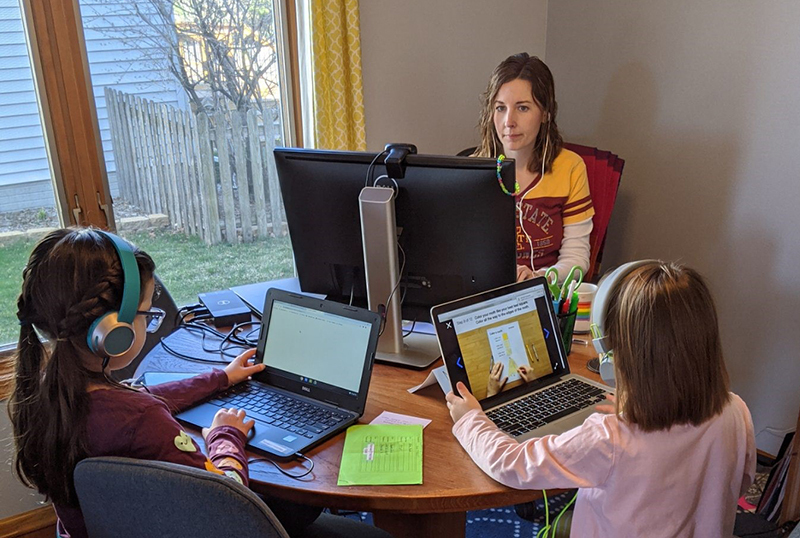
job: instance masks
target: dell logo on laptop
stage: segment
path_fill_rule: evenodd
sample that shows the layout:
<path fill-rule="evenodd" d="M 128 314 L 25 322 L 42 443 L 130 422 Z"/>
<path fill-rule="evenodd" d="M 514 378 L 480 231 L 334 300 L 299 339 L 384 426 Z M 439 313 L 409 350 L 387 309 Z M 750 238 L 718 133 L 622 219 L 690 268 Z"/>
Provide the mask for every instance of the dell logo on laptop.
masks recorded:
<path fill-rule="evenodd" d="M 301 387 L 303 391 L 310 393 L 311 392 L 309 387 L 303 386 Z"/>

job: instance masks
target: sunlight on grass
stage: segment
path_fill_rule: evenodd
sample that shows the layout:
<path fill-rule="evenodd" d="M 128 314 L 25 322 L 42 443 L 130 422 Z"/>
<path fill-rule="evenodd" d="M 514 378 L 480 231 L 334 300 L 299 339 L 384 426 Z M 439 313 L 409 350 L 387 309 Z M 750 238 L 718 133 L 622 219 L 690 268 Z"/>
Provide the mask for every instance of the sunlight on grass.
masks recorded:
<path fill-rule="evenodd" d="M 156 271 L 178 305 L 197 302 L 197 293 L 224 289 L 231 286 L 284 278 L 293 276 L 293 267 L 291 245 L 288 237 L 255 241 L 247 244 L 206 246 L 200 239 L 179 234 L 141 232 L 124 234 L 124 237 L 148 253 L 154 260 L 157 267 Z M 16 342 L 18 335 L 18 324 L 16 316 L 16 302 L 22 282 L 22 270 L 35 243 L 31 241 L 0 247 L 0 344 Z"/>

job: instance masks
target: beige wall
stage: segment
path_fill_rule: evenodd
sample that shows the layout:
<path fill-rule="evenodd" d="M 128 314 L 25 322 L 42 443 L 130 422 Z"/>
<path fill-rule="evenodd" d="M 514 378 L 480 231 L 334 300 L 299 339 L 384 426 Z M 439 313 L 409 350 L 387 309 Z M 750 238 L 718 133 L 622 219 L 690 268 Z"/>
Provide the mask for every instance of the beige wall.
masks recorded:
<path fill-rule="evenodd" d="M 480 94 L 485 88 L 493 68 L 508 55 L 522 51 L 544 56 L 547 0 L 402 0 L 360 0 L 362 58 L 367 144 L 369 150 L 380 150 L 387 142 L 408 142 L 416 144 L 421 153 L 454 154 L 477 143 L 477 124 Z"/>
<path fill-rule="evenodd" d="M 725 0 L 678 0 L 674 2 L 636 2 L 620 0 L 560 0 L 549 2 L 546 57 L 558 83 L 559 123 L 568 139 L 613 150 L 627 161 L 607 243 L 606 266 L 645 257 L 680 260 L 697 268 L 709 278 L 717 300 L 725 352 L 734 390 L 746 400 L 753 414 L 759 447 L 774 454 L 785 431 L 795 427 L 800 399 L 800 84 L 800 4 L 792 0 L 765 2 L 732 2 Z"/>

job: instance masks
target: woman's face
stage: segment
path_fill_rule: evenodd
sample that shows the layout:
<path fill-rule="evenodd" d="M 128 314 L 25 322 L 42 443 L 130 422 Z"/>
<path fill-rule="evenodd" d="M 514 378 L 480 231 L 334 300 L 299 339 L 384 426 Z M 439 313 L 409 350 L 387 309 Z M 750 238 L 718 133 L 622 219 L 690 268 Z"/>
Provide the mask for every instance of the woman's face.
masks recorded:
<path fill-rule="evenodd" d="M 494 124 L 498 137 L 503 145 L 504 153 L 509 156 L 523 155 L 527 152 L 532 153 L 542 121 L 543 115 L 541 108 L 533 98 L 531 82 L 521 79 L 516 79 L 501 85 L 494 102 Z"/>

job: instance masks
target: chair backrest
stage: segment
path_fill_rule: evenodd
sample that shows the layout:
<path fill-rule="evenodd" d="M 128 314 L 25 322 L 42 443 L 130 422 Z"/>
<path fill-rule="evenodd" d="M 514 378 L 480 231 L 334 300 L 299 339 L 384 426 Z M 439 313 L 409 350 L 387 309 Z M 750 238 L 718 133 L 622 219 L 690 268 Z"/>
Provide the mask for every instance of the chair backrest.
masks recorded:
<path fill-rule="evenodd" d="M 602 151 L 592 147 L 569 143 L 565 143 L 563 147 L 580 155 L 585 162 L 590 191 L 595 212 L 593 219 L 593 229 L 590 236 L 590 264 L 585 280 L 592 281 L 599 273 L 607 230 L 617 195 L 622 172 L 625 161 L 609 151 Z"/>
<path fill-rule="evenodd" d="M 569 143 L 564 143 L 564 147 L 580 155 L 585 162 L 590 191 L 595 212 L 593 219 L 593 229 L 590 236 L 590 265 L 585 280 L 592 281 L 599 273 L 606 233 L 616 198 L 624 164 L 624 160 L 610 152 L 587 146 Z M 457 156 L 470 156 L 477 148 L 472 146 L 459 152 Z"/>
<path fill-rule="evenodd" d="M 242 538 L 289 537 L 280 523 L 264 502 L 249 489 L 228 478 L 203 470 L 172 463 L 112 457 L 87 458 L 76 465 L 74 473 L 75 486 L 90 538 L 128 538 L 134 536 L 184 536 L 194 538 L 232 536 Z"/>

